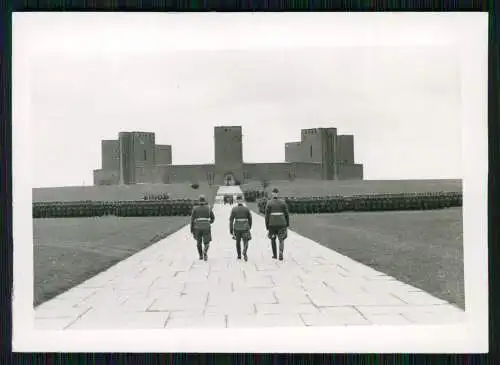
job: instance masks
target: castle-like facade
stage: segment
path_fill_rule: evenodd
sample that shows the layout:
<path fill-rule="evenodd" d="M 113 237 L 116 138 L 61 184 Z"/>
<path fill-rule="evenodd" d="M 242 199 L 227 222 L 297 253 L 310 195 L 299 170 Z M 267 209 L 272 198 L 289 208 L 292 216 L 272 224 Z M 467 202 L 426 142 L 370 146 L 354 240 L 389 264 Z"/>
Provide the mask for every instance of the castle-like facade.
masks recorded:
<path fill-rule="evenodd" d="M 292 180 L 296 178 L 326 180 L 363 180 L 363 165 L 354 163 L 354 139 L 352 135 L 338 135 L 336 128 L 318 128 L 301 130 L 301 141 L 285 143 L 285 162 L 269 163 L 249 163 L 243 161 L 242 126 L 215 126 L 214 130 L 215 152 L 215 164 L 187 165 L 172 165 L 172 147 L 168 145 L 156 145 L 155 134 L 148 132 L 120 132 L 118 140 L 102 140 L 102 168 L 94 171 L 94 185 L 115 185 L 119 184 L 199 182 L 206 181 L 212 185 L 243 183 L 249 180 Z"/>

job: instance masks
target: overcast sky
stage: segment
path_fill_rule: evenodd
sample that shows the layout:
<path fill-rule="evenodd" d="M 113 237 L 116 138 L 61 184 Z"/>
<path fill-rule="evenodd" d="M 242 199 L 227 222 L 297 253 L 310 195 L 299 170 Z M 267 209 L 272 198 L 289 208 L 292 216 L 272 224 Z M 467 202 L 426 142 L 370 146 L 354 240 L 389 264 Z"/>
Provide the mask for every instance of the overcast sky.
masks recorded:
<path fill-rule="evenodd" d="M 201 49 L 169 50 L 162 40 L 167 37 L 168 19 L 145 22 L 132 22 L 126 26 L 139 40 L 142 31 L 148 43 L 160 45 L 149 49 L 140 48 L 137 42 L 127 40 L 128 35 L 117 31 L 124 22 L 98 22 L 89 17 L 70 22 L 62 16 L 51 19 L 51 26 L 32 23 L 27 45 L 31 43 L 29 75 L 30 118 L 35 138 L 34 142 L 33 171 L 34 186 L 54 186 L 92 184 L 92 170 L 101 167 L 101 139 L 117 139 L 119 131 L 155 131 L 157 143 L 173 145 L 173 164 L 213 163 L 213 125 L 242 125 L 244 137 L 243 155 L 246 162 L 284 162 L 284 142 L 300 140 L 300 128 L 337 127 L 339 134 L 354 134 L 356 163 L 363 163 L 365 179 L 461 178 L 461 139 L 460 60 L 458 51 L 452 42 L 387 45 L 322 46 L 314 43 L 311 47 L 278 47 L 215 50 Z M 51 46 L 40 47 L 40 39 Z M 331 26 L 332 35 L 339 30 Z M 78 48 L 79 38 L 83 48 Z"/>

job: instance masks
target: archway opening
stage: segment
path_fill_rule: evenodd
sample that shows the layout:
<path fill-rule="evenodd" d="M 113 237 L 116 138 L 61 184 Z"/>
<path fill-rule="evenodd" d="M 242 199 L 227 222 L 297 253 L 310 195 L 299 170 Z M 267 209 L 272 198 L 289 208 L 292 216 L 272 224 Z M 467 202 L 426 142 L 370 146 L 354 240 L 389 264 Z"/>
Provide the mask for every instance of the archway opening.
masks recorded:
<path fill-rule="evenodd" d="M 229 186 L 234 186 L 236 184 L 236 180 L 233 174 L 231 173 L 226 173 L 224 176 L 224 185 Z"/>

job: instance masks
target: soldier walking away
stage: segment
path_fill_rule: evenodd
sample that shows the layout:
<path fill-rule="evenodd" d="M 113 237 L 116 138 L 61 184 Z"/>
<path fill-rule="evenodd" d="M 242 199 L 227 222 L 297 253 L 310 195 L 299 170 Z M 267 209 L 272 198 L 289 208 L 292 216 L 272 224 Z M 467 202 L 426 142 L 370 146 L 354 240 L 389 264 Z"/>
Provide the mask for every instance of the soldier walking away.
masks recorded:
<path fill-rule="evenodd" d="M 200 260 L 204 260 L 207 261 L 207 255 L 210 243 L 212 241 L 211 230 L 211 224 L 213 224 L 215 217 L 212 210 L 208 204 L 204 195 L 200 195 L 199 200 L 199 205 L 195 206 L 193 209 L 191 217 L 191 232 L 197 243 L 197 248 Z M 204 249 L 202 249 L 202 244 L 204 245 Z"/>
<path fill-rule="evenodd" d="M 266 230 L 268 230 L 268 237 L 271 241 L 271 246 L 273 255 L 273 259 L 277 259 L 276 237 L 279 241 L 279 260 L 283 261 L 284 242 L 287 237 L 287 229 L 289 226 L 289 211 L 286 203 L 278 197 L 279 190 L 273 188 L 271 199 L 267 202 L 265 210 L 265 218 Z"/>
<path fill-rule="evenodd" d="M 230 233 L 236 241 L 236 245 L 237 255 L 238 259 L 241 259 L 241 241 L 243 241 L 243 257 L 245 261 L 248 261 L 247 253 L 249 242 L 251 238 L 252 216 L 249 208 L 243 205 L 243 200 L 242 196 L 238 195 L 236 199 L 237 205 L 232 208 L 229 221 L 230 221 Z"/>

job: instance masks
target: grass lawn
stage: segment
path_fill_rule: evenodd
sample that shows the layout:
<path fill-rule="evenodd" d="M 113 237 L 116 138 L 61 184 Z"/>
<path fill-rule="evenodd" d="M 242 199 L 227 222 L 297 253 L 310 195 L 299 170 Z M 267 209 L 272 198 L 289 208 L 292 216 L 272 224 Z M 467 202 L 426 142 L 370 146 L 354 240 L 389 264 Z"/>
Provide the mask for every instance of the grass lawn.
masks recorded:
<path fill-rule="evenodd" d="M 464 308 L 463 246 L 462 208 L 451 208 L 446 210 L 418 211 L 379 212 L 291 215 L 290 229 L 323 245 L 379 271 L 426 291 L 439 298 L 446 300 Z M 258 211 L 255 204 L 249 204 L 254 211 Z"/>
<path fill-rule="evenodd" d="M 82 201 L 86 200 L 99 201 L 115 201 L 142 200 L 145 194 L 150 194 L 169 193 L 171 199 L 177 199 L 184 198 L 197 199 L 200 194 L 204 194 L 207 198 L 209 202 L 213 202 L 217 190 L 217 186 L 210 186 L 205 182 L 199 182 L 199 189 L 192 189 L 189 183 L 163 184 L 145 184 L 123 185 L 101 186 L 77 186 L 44 188 L 32 188 L 33 202 L 64 201 Z"/>
<path fill-rule="evenodd" d="M 189 217 L 174 217 L 129 218 L 125 217 L 74 218 L 56 219 L 33 219 L 34 239 L 34 306 L 38 305 L 81 283 L 124 259 L 173 233 L 188 223 Z"/>

